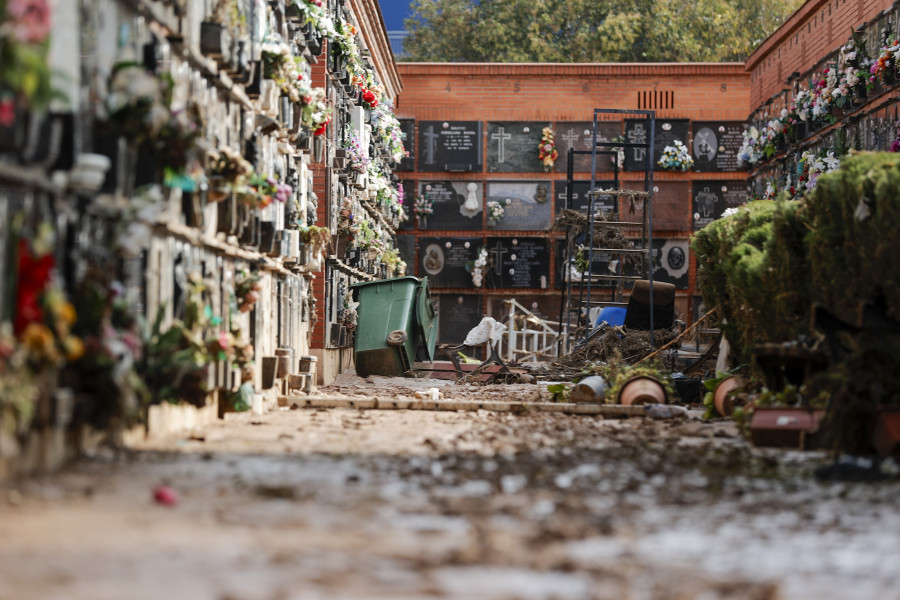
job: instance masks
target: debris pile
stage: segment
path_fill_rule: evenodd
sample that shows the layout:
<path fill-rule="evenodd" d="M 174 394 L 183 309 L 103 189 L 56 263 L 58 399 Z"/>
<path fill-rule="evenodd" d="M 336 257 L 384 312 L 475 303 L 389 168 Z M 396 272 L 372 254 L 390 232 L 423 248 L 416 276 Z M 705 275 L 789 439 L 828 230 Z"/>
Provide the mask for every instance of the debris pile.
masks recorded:
<path fill-rule="evenodd" d="M 653 333 L 656 346 L 650 344 L 649 331 L 628 330 L 623 327 L 610 327 L 593 337 L 585 344 L 551 363 L 547 375 L 550 379 L 569 380 L 581 375 L 593 364 L 612 362 L 615 359 L 627 364 L 633 364 L 650 355 L 659 347 L 673 340 L 676 336 L 674 329 L 657 330 Z"/>

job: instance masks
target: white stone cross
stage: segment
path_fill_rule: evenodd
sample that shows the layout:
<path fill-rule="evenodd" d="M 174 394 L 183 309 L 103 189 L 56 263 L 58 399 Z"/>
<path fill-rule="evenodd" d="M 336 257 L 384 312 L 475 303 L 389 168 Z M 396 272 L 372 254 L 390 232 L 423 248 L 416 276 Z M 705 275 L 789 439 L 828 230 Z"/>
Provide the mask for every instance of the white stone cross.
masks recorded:
<path fill-rule="evenodd" d="M 495 133 L 491 136 L 493 140 L 494 139 L 498 140 L 499 146 L 498 163 L 505 163 L 505 140 L 511 140 L 511 134 L 505 133 L 505 127 L 499 127 L 497 133 Z"/>
<path fill-rule="evenodd" d="M 429 126 L 424 134 L 426 142 L 425 153 L 426 164 L 431 165 L 435 164 L 435 153 L 439 134 L 435 133 L 433 126 Z"/>

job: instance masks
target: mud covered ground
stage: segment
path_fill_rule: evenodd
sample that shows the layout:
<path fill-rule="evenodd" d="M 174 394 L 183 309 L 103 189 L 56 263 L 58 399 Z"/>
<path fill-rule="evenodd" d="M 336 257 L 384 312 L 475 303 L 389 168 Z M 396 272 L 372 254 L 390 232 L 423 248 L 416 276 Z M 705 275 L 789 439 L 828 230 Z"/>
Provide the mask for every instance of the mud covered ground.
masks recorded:
<path fill-rule="evenodd" d="M 810 472 L 827 459 L 822 454 L 758 450 L 747 445 L 728 421 L 617 419 L 538 413 L 375 411 L 328 409 L 234 415 L 191 435 L 151 441 L 132 452 L 88 458 L 56 476 L 5 486 L 0 494 L 0 598 L 260 600 L 369 598 L 550 599 L 651 599 L 900 598 L 900 517 L 897 482 L 873 484 L 816 483 Z M 350 376 L 322 394 L 412 395 L 435 384 L 448 399 L 484 394 L 533 397 L 536 386 L 443 386 L 433 381 L 361 380 Z M 151 492 L 164 482 L 180 495 L 174 508 L 155 504 Z"/>

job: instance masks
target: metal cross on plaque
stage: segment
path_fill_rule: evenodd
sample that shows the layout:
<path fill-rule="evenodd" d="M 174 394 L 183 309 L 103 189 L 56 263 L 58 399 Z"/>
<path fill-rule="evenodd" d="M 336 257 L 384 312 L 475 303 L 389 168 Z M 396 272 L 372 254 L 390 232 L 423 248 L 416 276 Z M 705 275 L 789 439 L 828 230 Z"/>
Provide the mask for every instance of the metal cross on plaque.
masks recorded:
<path fill-rule="evenodd" d="M 498 241 L 495 247 L 489 250 L 489 251 L 492 256 L 494 264 L 494 274 L 497 276 L 501 276 L 502 272 L 502 263 L 503 255 L 510 252 L 509 250 L 503 247 L 502 242 Z"/>

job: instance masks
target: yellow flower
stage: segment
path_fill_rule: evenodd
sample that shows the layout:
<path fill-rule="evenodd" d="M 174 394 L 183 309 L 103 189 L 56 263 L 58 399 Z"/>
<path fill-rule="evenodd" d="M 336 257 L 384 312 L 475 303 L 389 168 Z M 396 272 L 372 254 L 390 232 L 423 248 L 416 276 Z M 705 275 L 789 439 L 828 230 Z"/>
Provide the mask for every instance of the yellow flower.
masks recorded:
<path fill-rule="evenodd" d="M 67 361 L 72 362 L 79 360 L 84 355 L 85 351 L 84 345 L 81 339 L 75 336 L 70 336 L 65 339 L 63 344 L 66 354 Z"/>
<path fill-rule="evenodd" d="M 22 342 L 32 356 L 38 359 L 54 360 L 58 357 L 55 345 L 55 339 L 52 331 L 46 326 L 40 323 L 33 322 L 28 325 L 22 335 Z"/>
<path fill-rule="evenodd" d="M 66 301 L 61 305 L 59 314 L 65 323 L 70 326 L 74 324 L 77 320 L 77 313 L 74 307 L 70 302 Z"/>

